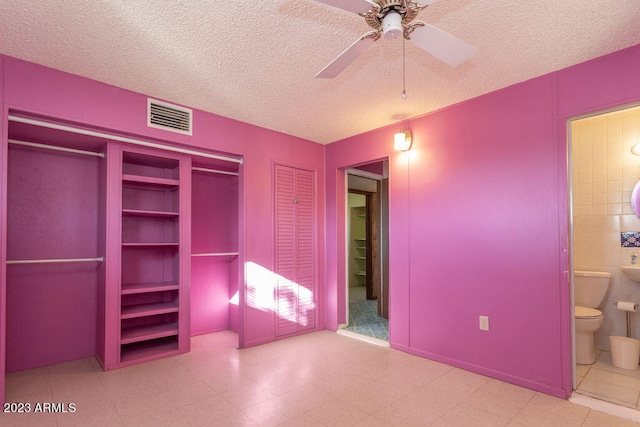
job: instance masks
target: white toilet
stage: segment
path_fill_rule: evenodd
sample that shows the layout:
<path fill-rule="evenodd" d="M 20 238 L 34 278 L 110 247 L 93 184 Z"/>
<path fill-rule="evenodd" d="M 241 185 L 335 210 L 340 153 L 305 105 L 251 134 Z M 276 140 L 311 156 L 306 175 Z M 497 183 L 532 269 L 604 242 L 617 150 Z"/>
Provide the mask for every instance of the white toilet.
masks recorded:
<path fill-rule="evenodd" d="M 609 272 L 579 271 L 574 271 L 574 288 L 575 320 L 576 364 L 593 364 L 596 360 L 593 333 L 597 331 L 602 324 L 603 320 L 603 315 L 601 311 L 597 309 L 602 303 L 607 292 L 611 276 Z"/>

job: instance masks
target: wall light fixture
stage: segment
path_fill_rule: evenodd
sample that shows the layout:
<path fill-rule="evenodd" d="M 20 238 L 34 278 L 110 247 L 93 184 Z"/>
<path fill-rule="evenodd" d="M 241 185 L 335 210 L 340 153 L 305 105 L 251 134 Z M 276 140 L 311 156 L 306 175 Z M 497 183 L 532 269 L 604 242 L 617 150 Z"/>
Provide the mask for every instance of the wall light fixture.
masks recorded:
<path fill-rule="evenodd" d="M 405 131 L 401 130 L 401 131 L 394 134 L 394 149 L 397 151 L 407 151 L 411 148 L 412 142 L 412 135 L 410 131 Z"/>

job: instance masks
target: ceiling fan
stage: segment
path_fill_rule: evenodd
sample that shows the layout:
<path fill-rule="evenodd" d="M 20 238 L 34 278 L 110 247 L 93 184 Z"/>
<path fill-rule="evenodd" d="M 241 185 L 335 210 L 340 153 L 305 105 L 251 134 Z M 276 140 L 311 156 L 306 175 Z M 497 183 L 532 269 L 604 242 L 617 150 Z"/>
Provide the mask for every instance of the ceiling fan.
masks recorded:
<path fill-rule="evenodd" d="M 386 39 L 395 39 L 401 35 L 432 55 L 451 66 L 456 66 L 475 54 L 476 48 L 433 26 L 421 21 L 415 21 L 418 13 L 437 0 L 423 0 L 419 3 L 414 0 L 315 0 L 321 3 L 353 12 L 365 18 L 366 22 L 373 30 L 364 34 L 343 52 L 314 76 L 321 78 L 334 78 L 349 65 L 371 45 L 382 36 Z"/>

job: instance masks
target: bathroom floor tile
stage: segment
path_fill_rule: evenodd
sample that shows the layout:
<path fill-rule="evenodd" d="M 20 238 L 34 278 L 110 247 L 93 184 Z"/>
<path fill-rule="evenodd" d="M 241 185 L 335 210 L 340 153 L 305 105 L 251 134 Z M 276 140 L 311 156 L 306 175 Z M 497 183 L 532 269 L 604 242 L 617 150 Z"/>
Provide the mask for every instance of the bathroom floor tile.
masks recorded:
<path fill-rule="evenodd" d="M 640 395 L 640 370 L 628 370 L 616 367 L 613 365 L 610 352 L 606 351 L 602 351 L 598 353 L 598 358 L 594 364 L 588 366 L 589 369 L 584 377 L 577 376 L 577 392 L 581 394 L 631 408 L 638 409 L 638 398 Z"/>
<path fill-rule="evenodd" d="M 619 368 L 614 366 L 611 357 L 611 353 L 603 351 L 598 358 L 596 362 L 593 366 L 595 368 L 609 371 L 621 374 L 627 376 L 631 377 L 640 378 L 640 369 L 635 371 Z"/>
<path fill-rule="evenodd" d="M 586 376 L 590 369 L 591 369 L 592 365 L 578 365 L 577 363 L 576 368 L 576 372 L 577 376 L 582 376 L 582 377 Z"/>
<path fill-rule="evenodd" d="M 633 376 L 629 376 L 625 374 L 607 370 L 595 368 L 592 368 L 585 378 L 591 380 L 606 382 L 630 389 L 640 390 L 640 378 Z"/>
<path fill-rule="evenodd" d="M 595 397 L 604 397 L 623 404 L 630 407 L 635 407 L 638 399 L 638 389 L 631 389 L 623 387 L 607 382 L 585 378 L 579 388 L 579 392 L 586 392 Z"/>

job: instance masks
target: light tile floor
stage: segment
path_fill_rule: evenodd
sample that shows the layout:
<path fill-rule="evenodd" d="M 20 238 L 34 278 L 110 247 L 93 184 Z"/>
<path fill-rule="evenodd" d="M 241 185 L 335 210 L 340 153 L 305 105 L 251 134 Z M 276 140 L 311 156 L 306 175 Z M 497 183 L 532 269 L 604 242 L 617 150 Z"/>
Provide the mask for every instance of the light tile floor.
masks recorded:
<path fill-rule="evenodd" d="M 639 409 L 640 382 L 640 370 L 631 371 L 615 367 L 612 362 L 611 353 L 606 351 L 600 351 L 596 362 L 592 365 L 577 365 L 576 373 L 577 375 L 577 391 L 582 394 L 635 409 Z"/>
<path fill-rule="evenodd" d="M 57 402 L 74 403 L 77 409 L 75 413 L 0 414 L 0 426 L 244 426 L 383 426 L 392 425 L 438 426 L 630 426 L 634 423 L 563 400 L 443 364 L 325 331 L 300 336 L 248 349 L 237 350 L 237 334 L 227 331 L 193 338 L 191 353 L 110 372 L 103 372 L 92 358 L 7 375 L 7 399 L 12 402 Z"/>

